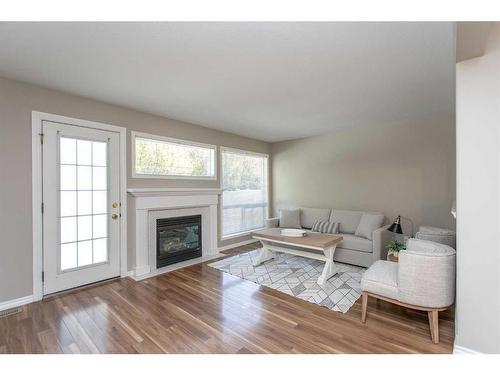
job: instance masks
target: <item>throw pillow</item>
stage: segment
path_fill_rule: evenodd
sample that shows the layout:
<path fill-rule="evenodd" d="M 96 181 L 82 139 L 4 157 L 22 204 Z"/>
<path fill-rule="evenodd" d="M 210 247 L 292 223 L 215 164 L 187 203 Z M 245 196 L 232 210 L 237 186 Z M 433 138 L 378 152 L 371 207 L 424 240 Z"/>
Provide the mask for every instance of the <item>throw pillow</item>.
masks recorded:
<path fill-rule="evenodd" d="M 314 223 L 314 224 L 311 231 L 316 232 L 332 234 L 337 234 L 339 229 L 339 222 L 323 221 L 319 220 Z"/>
<path fill-rule="evenodd" d="M 294 228 L 301 229 L 300 218 L 300 211 L 301 210 L 298 209 L 294 210 L 280 210 L 280 215 L 279 226 L 282 228 Z"/>
<path fill-rule="evenodd" d="M 355 232 L 355 235 L 366 238 L 372 240 L 373 231 L 381 227 L 383 224 L 385 218 L 383 214 L 369 213 L 363 213 L 361 220 Z"/>

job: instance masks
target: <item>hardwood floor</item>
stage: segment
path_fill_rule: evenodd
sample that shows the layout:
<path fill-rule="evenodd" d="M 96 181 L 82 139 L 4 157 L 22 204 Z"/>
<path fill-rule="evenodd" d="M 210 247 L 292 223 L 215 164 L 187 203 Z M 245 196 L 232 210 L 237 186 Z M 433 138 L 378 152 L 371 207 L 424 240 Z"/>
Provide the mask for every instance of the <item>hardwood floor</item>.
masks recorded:
<path fill-rule="evenodd" d="M 344 315 L 219 271 L 202 263 L 138 282 L 129 278 L 119 279 L 62 294 L 25 306 L 22 312 L 0 319 L 0 353 L 450 353 L 452 349 L 454 326 L 452 312 L 440 313 L 440 344 L 433 344 L 430 338 L 427 314 L 410 310 L 370 298 L 366 325 L 360 322 L 361 299 Z M 232 250 L 228 253 L 248 251 L 253 245 Z"/>

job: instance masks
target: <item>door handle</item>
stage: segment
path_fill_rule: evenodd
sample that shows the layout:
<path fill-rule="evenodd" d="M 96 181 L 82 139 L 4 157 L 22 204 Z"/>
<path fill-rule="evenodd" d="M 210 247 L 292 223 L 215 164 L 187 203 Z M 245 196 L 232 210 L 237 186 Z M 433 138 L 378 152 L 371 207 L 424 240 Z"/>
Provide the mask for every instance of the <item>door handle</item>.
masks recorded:
<path fill-rule="evenodd" d="M 118 216 L 117 214 L 112 214 L 111 218 L 114 220 L 117 220 Z"/>

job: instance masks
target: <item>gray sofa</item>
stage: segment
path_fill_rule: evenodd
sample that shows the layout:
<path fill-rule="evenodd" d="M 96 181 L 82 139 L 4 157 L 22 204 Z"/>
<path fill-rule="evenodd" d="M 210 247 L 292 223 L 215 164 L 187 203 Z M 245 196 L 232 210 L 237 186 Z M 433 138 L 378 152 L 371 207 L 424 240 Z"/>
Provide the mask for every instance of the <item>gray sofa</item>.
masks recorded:
<path fill-rule="evenodd" d="M 328 220 L 340 223 L 339 232 L 343 236 L 343 240 L 337 247 L 334 258 L 335 261 L 366 267 L 371 266 L 375 261 L 387 258 L 387 243 L 392 239 L 392 233 L 387 231 L 389 225 L 385 225 L 375 230 L 372 235 L 372 240 L 354 235 L 364 213 L 362 211 L 310 208 L 304 207 L 300 209 L 300 224 L 303 229 L 310 230 L 317 220 Z M 279 217 L 267 219 L 266 226 L 270 228 L 275 227 L 279 227 Z"/>

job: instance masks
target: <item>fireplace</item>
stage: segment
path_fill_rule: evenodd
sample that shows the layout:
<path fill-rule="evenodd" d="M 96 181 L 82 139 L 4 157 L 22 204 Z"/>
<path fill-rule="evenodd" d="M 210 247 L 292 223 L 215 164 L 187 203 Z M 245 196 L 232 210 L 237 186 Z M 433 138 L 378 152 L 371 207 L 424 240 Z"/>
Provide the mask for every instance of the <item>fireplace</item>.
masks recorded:
<path fill-rule="evenodd" d="M 157 269 L 171 264 L 203 256 L 202 255 L 202 215 L 189 216 L 166 218 L 156 219 L 156 239 Z"/>

